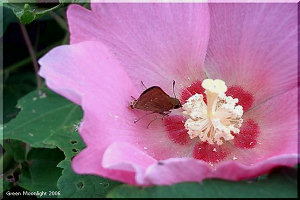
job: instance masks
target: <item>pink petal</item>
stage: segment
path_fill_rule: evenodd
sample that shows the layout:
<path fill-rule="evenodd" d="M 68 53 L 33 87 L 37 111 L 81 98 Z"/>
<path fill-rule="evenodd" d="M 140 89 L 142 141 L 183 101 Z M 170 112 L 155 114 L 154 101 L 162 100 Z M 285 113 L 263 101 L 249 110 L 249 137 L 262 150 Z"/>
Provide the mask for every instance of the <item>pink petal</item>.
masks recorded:
<path fill-rule="evenodd" d="M 209 178 L 218 178 L 230 180 L 242 180 L 251 178 L 259 176 L 269 172 L 275 167 L 282 166 L 286 166 L 293 167 L 297 162 L 298 158 L 298 154 L 285 154 L 269 158 L 263 161 L 251 166 L 242 164 L 238 162 L 230 161 L 225 162 L 219 165 L 214 169 L 205 162 L 198 160 L 187 158 L 172 158 L 153 165 L 146 170 L 145 184 L 150 185 L 171 185 L 176 183 L 185 182 L 200 182 L 204 179 Z"/>
<path fill-rule="evenodd" d="M 140 175 L 140 162 L 134 158 L 137 150 L 131 150 L 135 148 L 140 150 L 141 159 L 148 160 L 164 159 L 172 157 L 187 157 L 191 152 L 191 145 L 180 145 L 175 143 L 169 139 L 164 126 L 161 120 L 155 121 L 148 130 L 147 125 L 154 116 L 149 116 L 144 118 L 135 124 L 134 120 L 146 113 L 138 110 L 131 110 L 128 105 L 132 100 L 130 96 L 138 96 L 134 86 L 124 70 L 104 46 L 98 42 L 84 42 L 73 45 L 65 46 L 56 48 L 40 60 L 42 66 L 40 74 L 46 78 L 47 83 L 50 88 L 73 100 L 66 91 L 73 91 L 80 96 L 79 100 L 84 111 L 84 116 L 83 121 L 80 127 L 80 133 L 84 141 L 87 145 L 87 149 L 80 153 L 74 160 L 73 167 L 77 173 L 95 174 L 133 184 L 131 179 L 126 180 L 129 172 L 132 173 L 136 169 L 137 177 L 144 177 Z M 125 157 L 120 161 L 121 165 L 116 165 L 116 160 L 110 160 L 102 154 L 110 155 L 110 153 L 114 153 L 118 156 L 118 152 L 113 144 L 118 142 L 129 144 L 133 146 L 128 154 L 126 162 L 131 164 L 129 169 L 124 163 Z M 102 157 L 106 167 L 115 167 L 115 169 L 105 168 L 102 165 Z M 143 166 L 143 170 L 152 163 L 145 162 Z M 123 177 L 119 167 L 123 167 L 121 171 L 126 171 Z M 115 176 L 113 170 L 118 172 Z M 140 178 L 137 181 L 141 182 Z M 119 156 L 114 159 L 122 157 Z"/>
<path fill-rule="evenodd" d="M 166 129 L 161 120 L 162 116 L 158 114 L 142 118 L 139 122 L 134 123 L 135 119 L 139 118 L 145 114 L 145 111 L 129 109 L 129 104 L 131 100 L 131 94 L 135 94 L 130 85 L 124 81 L 115 81 L 106 80 L 103 76 L 111 76 L 106 74 L 101 74 L 99 77 L 99 81 L 103 81 L 98 85 L 109 85 L 109 87 L 100 87 L 97 91 L 86 89 L 82 105 L 84 112 L 84 118 L 80 130 L 81 135 L 88 146 L 96 146 L 107 147 L 116 142 L 125 142 L 131 144 L 136 147 L 145 152 L 150 156 L 158 160 L 174 157 L 182 157 L 190 154 L 190 145 L 179 145 L 170 140 L 167 134 Z M 154 121 L 148 129 L 147 127 L 148 123 L 155 118 L 157 116 L 157 120 Z M 111 70 L 118 70 L 116 66 Z M 128 156 L 134 156 L 133 152 Z M 118 78 L 122 80 L 122 76 Z"/>
<path fill-rule="evenodd" d="M 208 0 L 208 2 L 215 3 L 297 3 L 300 1 L 296 0 L 271 0 L 273 1 L 267 0 L 258 0 L 260 1 L 254 0 L 242 0 L 244 1 L 238 0 Z M 92 0 L 92 2 L 96 2 L 99 0 Z"/>
<path fill-rule="evenodd" d="M 102 74 L 98 74 L 98 79 L 103 82 L 97 84 L 104 86 L 93 90 L 86 87 L 85 95 L 82 102 L 82 106 L 84 111 L 84 118 L 80 128 L 81 135 L 88 147 L 94 149 L 100 148 L 107 149 L 102 151 L 100 157 L 104 153 L 102 167 L 98 169 L 97 174 L 106 177 L 110 177 L 109 170 L 121 170 L 136 173 L 136 178 L 137 184 L 144 184 L 144 175 L 146 170 L 154 161 L 174 157 L 183 157 L 191 153 L 190 145 L 183 146 L 175 143 L 169 139 L 161 120 L 158 120 L 152 123 L 148 130 L 147 125 L 153 116 L 149 116 L 144 118 L 135 124 L 134 120 L 146 113 L 142 111 L 129 109 L 130 96 L 134 92 L 130 85 L 126 81 L 122 80 L 122 76 L 115 76 L 121 81 L 111 81 L 103 76 L 112 77 L 111 73 L 107 72 Z M 118 65 L 114 67 L 106 66 L 101 66 L 105 72 L 110 67 L 111 71 L 119 71 Z M 112 176 L 113 179 L 120 180 L 129 183 L 125 178 L 120 176 Z M 84 165 L 88 169 L 82 168 L 81 173 L 89 173 L 88 166 Z M 79 165 L 82 163 L 77 163 L 72 166 Z"/>
<path fill-rule="evenodd" d="M 91 4 L 92 11 L 89 11 L 79 6 L 73 5 L 68 8 L 68 19 L 71 35 L 71 42 L 74 43 L 87 40 L 100 40 L 109 46 L 126 68 L 130 76 L 137 86 L 143 89 L 139 81 L 143 81 L 147 87 L 157 85 L 163 88 L 168 94 L 172 94 L 172 80 L 185 85 L 189 84 L 188 78 L 192 80 L 200 78 L 204 76 L 202 69 L 207 47 L 209 31 L 209 16 L 207 4 L 164 4 Z"/>
<path fill-rule="evenodd" d="M 194 181 L 199 182 L 208 177 L 212 168 L 206 162 L 189 158 L 172 158 L 160 162 L 160 163 L 155 164 L 148 168 L 145 179 L 145 183 L 159 185 L 169 185 L 181 182 L 185 182 Z"/>
<path fill-rule="evenodd" d="M 75 80 L 81 80 L 79 71 L 80 63 L 75 63 L 74 71 L 72 66 L 68 63 L 74 58 L 70 57 L 76 54 L 76 45 L 71 47 L 67 46 L 60 46 L 51 50 L 43 57 L 39 61 L 40 67 L 39 75 L 45 78 L 48 87 L 67 98 L 77 104 L 81 104 L 81 98 L 83 94 L 84 90 L 81 84 Z M 73 53 L 69 55 L 69 59 L 65 54 L 65 49 L 72 49 Z M 77 51 L 79 56 L 80 52 Z"/>
<path fill-rule="evenodd" d="M 281 166 L 294 167 L 296 163 L 297 165 L 298 159 L 298 155 L 296 154 L 281 154 L 283 155 L 274 156 L 255 164 L 256 165 L 244 165 L 238 162 L 229 161 L 220 165 L 217 170 L 213 173 L 211 177 L 213 177 L 231 180 L 242 180 L 256 177 L 270 172 L 273 168 Z"/>
<path fill-rule="evenodd" d="M 126 128 L 126 123 L 132 126 L 135 116 L 133 113 L 128 116 L 129 110 L 129 103 L 131 99 L 130 95 L 137 95 L 135 88 L 132 83 L 127 74 L 106 48 L 100 42 L 84 42 L 73 45 L 60 46 L 50 52 L 40 60 L 41 68 L 40 75 L 44 77 L 48 86 L 55 91 L 68 98 L 76 103 L 80 103 L 84 111 L 84 118 L 80 128 L 80 133 L 88 147 L 75 158 L 72 166 L 77 173 L 95 174 L 131 183 L 135 182 L 132 178 L 132 173 L 126 172 L 122 173 L 117 170 L 104 169 L 102 166 L 102 157 L 105 149 L 110 145 L 112 141 L 123 140 L 130 141 L 135 139 L 129 136 L 137 132 L 122 130 L 122 128 Z M 122 120 L 118 118 L 128 118 L 128 121 Z M 108 130 L 112 127 L 116 128 L 112 131 Z M 108 137 L 111 133 L 112 137 Z"/>
<path fill-rule="evenodd" d="M 206 64 L 206 69 L 209 77 L 222 79 L 230 86 L 241 86 L 246 92 L 250 92 L 254 97 L 254 106 L 271 97 L 283 93 L 287 90 L 296 86 L 297 82 L 297 4 L 210 4 L 211 18 L 211 31 Z"/>
<path fill-rule="evenodd" d="M 153 184 L 171 184 L 184 181 L 199 181 L 208 177 L 224 178 L 234 180 L 238 180 L 262 174 L 279 165 L 291 166 L 297 162 L 297 134 L 296 91 L 292 90 L 282 95 L 277 96 L 258 106 L 256 104 L 245 113 L 245 120 L 254 119 L 258 124 L 260 131 L 257 138 L 261 145 L 251 149 L 242 149 L 232 150 L 230 156 L 237 156 L 238 160 L 233 160 L 228 156 L 225 161 L 212 167 L 203 161 L 184 157 L 191 157 L 195 143 L 189 144 L 177 144 L 168 135 L 168 127 L 164 126 L 161 120 L 155 121 L 148 130 L 147 125 L 153 116 L 146 117 L 137 124 L 133 123 L 135 119 L 143 115 L 142 111 L 129 109 L 130 96 L 139 97 L 135 85 L 139 84 L 140 78 L 145 78 L 146 85 L 150 84 L 167 85 L 176 76 L 187 79 L 186 74 L 192 73 L 191 79 L 199 80 L 199 75 L 204 57 L 203 50 L 206 42 L 202 40 L 197 40 L 193 43 L 182 36 L 186 28 L 190 34 L 187 38 L 192 38 L 200 32 L 206 37 L 206 31 L 194 26 L 196 31 L 190 31 L 195 20 L 203 16 L 207 17 L 204 4 L 198 7 L 193 4 L 193 8 L 180 4 L 123 4 L 124 8 L 114 4 L 93 5 L 93 13 L 78 6 L 71 6 L 68 11 L 68 16 L 71 29 L 72 38 L 101 40 L 110 47 L 115 54 L 126 65 L 127 71 L 136 83 L 133 83 L 113 55 L 99 42 L 84 42 L 68 46 L 57 47 L 40 60 L 42 67 L 40 73 L 46 80 L 50 88 L 82 106 L 84 113 L 84 118 L 80 128 L 80 133 L 88 147 L 73 159 L 72 166 L 76 173 L 93 174 L 132 184 L 148 185 Z M 276 72 L 268 73 L 276 86 L 267 85 L 270 90 L 262 88 L 255 97 L 256 102 L 262 101 L 276 92 L 285 92 L 294 80 L 292 75 L 276 66 Z M 181 20 L 180 15 L 175 16 L 178 27 L 170 26 L 170 32 L 158 32 L 168 30 L 164 26 L 175 23 L 170 20 L 171 12 L 177 11 L 181 5 L 186 9 L 205 10 L 197 14 L 188 12 Z M 183 65 L 189 59 L 196 60 L 198 64 L 186 63 L 192 68 L 184 68 L 187 72 L 180 70 L 182 66 L 174 66 L 172 56 L 177 57 L 174 62 Z M 240 80 L 234 78 L 230 85 L 240 85 L 244 83 Z M 253 92 L 249 82 L 242 87 L 249 92 Z M 266 60 L 261 61 L 257 56 L 258 63 L 266 64 L 266 69 L 271 70 Z M 255 77 L 264 78 L 269 81 L 264 75 L 264 73 L 250 74 Z M 277 72 L 284 77 L 286 82 L 278 78 Z M 249 40 L 245 40 L 242 46 L 247 46 Z M 199 68 L 195 71 L 191 70 L 200 63 Z M 279 62 L 278 65 L 283 66 L 288 62 Z M 191 53 L 196 50 L 198 57 Z M 149 17 L 154 19 L 144 23 Z M 241 58 L 247 58 L 246 52 Z M 138 37 L 144 33 L 145 38 Z M 242 71 L 243 67 L 234 69 Z M 235 84 L 234 79 L 241 82 Z M 239 77 L 247 78 L 246 74 Z M 177 34 L 183 37 L 176 38 Z M 136 11 L 133 16 L 131 11 Z M 170 86 L 167 91 L 172 91 Z M 250 37 L 254 32 L 250 31 Z M 177 79 L 184 84 L 183 80 Z M 229 74 L 224 72 L 224 76 Z M 190 48 L 194 51 L 189 52 Z"/>
<path fill-rule="evenodd" d="M 73 160 L 72 158 L 72 167 L 75 172 L 79 174 L 85 174 L 96 175 L 104 177 L 108 177 L 111 179 L 122 181 L 131 184 L 136 184 L 135 176 L 134 172 L 120 170 L 116 170 L 106 169 L 102 166 L 103 152 L 106 149 L 100 148 L 90 148 L 88 147 L 80 152 Z"/>
<path fill-rule="evenodd" d="M 103 164 L 102 162 L 103 167 L 110 169 L 114 169 L 127 171 L 131 171 L 136 172 L 137 176 L 136 177 L 136 182 L 139 184 L 143 184 L 144 175 L 146 170 L 151 164 L 156 163 L 156 160 L 151 157 L 144 152 L 133 146 L 127 143 L 117 142 L 118 143 L 114 143 L 107 148 L 103 156 Z"/>
<path fill-rule="evenodd" d="M 232 153 L 237 159 L 236 161 L 246 164 L 254 164 L 258 162 L 262 161 L 268 158 L 285 154 L 298 154 L 298 122 L 297 107 L 298 109 L 297 101 L 298 95 L 296 87 L 295 89 L 291 90 L 282 95 L 277 96 L 254 108 L 245 113 L 244 120 L 246 122 L 250 120 L 254 121 L 258 126 L 259 131 L 253 144 L 251 144 L 256 146 L 250 149 L 239 148 L 235 148 Z M 236 147 L 240 147 L 239 145 Z"/>
<path fill-rule="evenodd" d="M 102 88 L 100 77 L 101 77 L 115 81 L 116 76 L 114 71 L 109 68 L 119 67 L 118 62 L 105 46 L 98 42 L 85 42 L 80 44 L 70 45 L 66 45 L 55 48 L 49 52 L 38 61 L 41 66 L 39 75 L 46 79 L 46 83 L 48 87 L 76 103 L 81 105 L 82 96 L 86 93 L 86 87 L 97 92 L 98 88 Z M 125 72 L 120 72 L 122 79 L 118 79 L 118 81 L 131 82 Z M 105 71 L 103 66 L 109 66 Z M 134 89 L 131 95 L 134 95 Z M 103 75 L 107 73 L 107 77 Z"/>

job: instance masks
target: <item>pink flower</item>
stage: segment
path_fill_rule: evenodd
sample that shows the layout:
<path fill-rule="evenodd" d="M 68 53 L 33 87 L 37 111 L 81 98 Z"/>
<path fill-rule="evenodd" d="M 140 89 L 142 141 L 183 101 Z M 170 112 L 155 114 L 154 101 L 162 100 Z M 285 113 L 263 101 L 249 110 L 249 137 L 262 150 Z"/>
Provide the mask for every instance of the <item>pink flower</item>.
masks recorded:
<path fill-rule="evenodd" d="M 75 172 L 82 174 L 92 174 L 137 185 L 170 184 L 186 181 L 199 181 L 211 177 L 238 180 L 254 177 L 268 172 L 276 166 L 293 166 L 297 161 L 297 4 L 104 4 L 91 4 L 91 11 L 77 5 L 71 5 L 67 13 L 71 36 L 71 45 L 60 46 L 51 51 L 39 61 L 41 65 L 40 75 L 45 78 L 49 88 L 82 106 L 85 114 L 80 128 L 80 133 L 87 147 L 73 159 L 72 166 Z M 145 114 L 144 110 L 130 110 L 131 96 L 138 97 L 144 89 L 139 81 L 143 81 L 147 87 L 158 85 L 168 94 L 172 95 L 172 80 L 176 80 L 175 92 L 184 105 L 191 97 L 204 98 L 200 107 L 206 114 L 206 103 L 211 102 L 213 97 L 207 96 L 212 86 L 204 84 L 205 75 L 212 79 L 222 79 L 226 85 L 220 94 L 239 99 L 238 103 L 230 104 L 235 100 L 230 99 L 221 101 L 221 96 L 215 97 L 219 108 L 219 118 L 213 119 L 207 118 L 203 123 L 211 123 L 210 138 L 203 134 L 206 125 L 193 133 L 195 127 L 187 123 L 188 118 L 197 125 L 191 115 L 183 114 L 181 108 L 162 120 L 155 120 L 147 130 L 147 124 L 155 117 L 150 115 L 135 124 L 133 120 Z M 186 112 L 193 107 L 183 106 Z M 225 125 L 224 119 L 232 126 Z M 233 110 L 242 106 L 242 110 Z"/>

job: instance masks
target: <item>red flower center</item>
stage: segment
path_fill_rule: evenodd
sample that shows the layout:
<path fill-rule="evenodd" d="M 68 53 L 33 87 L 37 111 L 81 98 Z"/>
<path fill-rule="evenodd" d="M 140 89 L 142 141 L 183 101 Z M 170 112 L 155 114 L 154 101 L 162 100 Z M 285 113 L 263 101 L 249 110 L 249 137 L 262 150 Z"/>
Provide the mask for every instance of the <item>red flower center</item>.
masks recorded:
<path fill-rule="evenodd" d="M 246 149 L 254 148 L 257 143 L 257 137 L 259 133 L 259 129 L 258 124 L 252 119 L 250 119 L 243 123 L 243 124 L 240 130 L 240 133 L 235 135 L 234 141 L 234 145 L 237 147 L 242 148 L 248 148 Z"/>
<path fill-rule="evenodd" d="M 210 144 L 206 142 L 202 142 L 199 138 L 195 138 L 192 140 L 197 140 L 200 142 L 195 142 L 194 149 L 192 153 L 192 157 L 211 163 L 216 163 L 220 161 L 225 159 L 230 153 L 228 145 L 224 145 Z M 183 116 L 177 115 L 172 115 L 164 118 L 164 123 L 166 131 L 170 140 L 177 144 L 182 145 L 188 145 L 193 144 L 188 134 L 188 130 L 184 126 L 187 119 Z M 234 138 L 233 143 L 236 148 L 254 148 L 257 143 L 257 139 L 259 132 L 259 128 L 257 124 L 253 119 L 250 119 L 245 122 L 241 126 L 239 134 L 234 134 Z M 254 98 L 252 94 L 248 92 L 239 86 L 230 86 L 226 92 L 226 96 L 230 96 L 239 100 L 237 104 L 242 106 L 245 111 L 249 110 L 254 102 Z M 202 86 L 202 81 L 197 81 L 190 86 L 186 88 L 182 91 L 180 100 L 183 105 L 188 99 L 192 96 L 196 94 L 203 94 L 203 100 L 206 104 L 207 102 L 206 96 L 204 92 L 205 90 Z"/>

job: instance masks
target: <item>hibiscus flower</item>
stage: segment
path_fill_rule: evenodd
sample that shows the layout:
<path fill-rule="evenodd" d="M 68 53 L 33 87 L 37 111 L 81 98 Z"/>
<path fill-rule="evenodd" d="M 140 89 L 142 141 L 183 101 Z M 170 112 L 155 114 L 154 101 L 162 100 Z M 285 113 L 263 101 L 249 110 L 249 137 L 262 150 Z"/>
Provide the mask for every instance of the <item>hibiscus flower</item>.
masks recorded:
<path fill-rule="evenodd" d="M 75 4 L 69 7 L 67 13 L 71 37 L 71 44 L 55 48 L 42 58 L 39 62 L 41 66 L 40 75 L 45 78 L 48 87 L 83 107 L 84 115 L 79 132 L 87 147 L 72 160 L 73 170 L 80 174 L 92 174 L 137 185 L 168 185 L 185 181 L 199 181 L 210 177 L 234 180 L 240 180 L 255 177 L 268 172 L 276 166 L 292 166 L 297 163 L 297 14 L 297 4 L 147 4 L 91 4 L 91 11 Z M 172 97 L 172 80 L 176 81 L 175 92 L 184 107 L 173 111 L 169 116 L 156 120 L 147 128 L 148 124 L 156 115 L 149 115 L 134 123 L 136 119 L 144 115 L 145 111 L 130 109 L 131 96 L 138 97 L 144 90 L 141 81 L 148 87 L 157 85 Z"/>

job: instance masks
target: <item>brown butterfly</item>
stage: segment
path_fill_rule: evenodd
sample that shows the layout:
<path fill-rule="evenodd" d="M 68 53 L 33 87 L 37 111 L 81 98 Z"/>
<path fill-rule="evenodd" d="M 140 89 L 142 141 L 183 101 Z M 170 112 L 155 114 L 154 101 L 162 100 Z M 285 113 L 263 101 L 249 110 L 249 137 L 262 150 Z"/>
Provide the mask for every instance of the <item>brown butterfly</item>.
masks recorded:
<path fill-rule="evenodd" d="M 181 108 L 182 106 L 180 102 L 176 97 L 174 91 L 175 80 L 174 82 L 173 80 L 173 91 L 175 98 L 171 97 L 167 94 L 158 86 L 153 86 L 147 89 L 142 93 L 138 99 L 134 99 L 130 104 L 130 108 L 135 109 L 137 109 L 145 111 L 152 111 L 152 112 L 145 115 L 140 118 L 140 119 L 149 114 L 158 113 L 163 115 L 166 116 L 172 112 L 169 110 Z M 139 119 L 134 121 L 136 123 Z M 144 86 L 143 82 L 142 83 Z"/>

